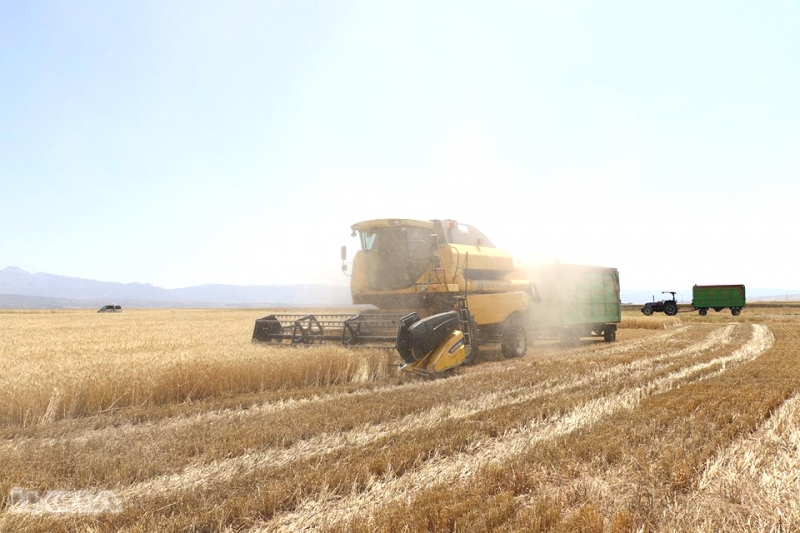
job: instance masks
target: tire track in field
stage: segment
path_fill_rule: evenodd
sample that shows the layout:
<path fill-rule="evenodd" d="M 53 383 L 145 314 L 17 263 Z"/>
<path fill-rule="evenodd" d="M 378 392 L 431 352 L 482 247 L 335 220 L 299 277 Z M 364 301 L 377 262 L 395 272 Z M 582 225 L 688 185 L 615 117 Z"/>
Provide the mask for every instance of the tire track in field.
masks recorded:
<path fill-rule="evenodd" d="M 324 529 L 334 524 L 345 525 L 355 520 L 369 521 L 376 511 L 395 502 L 401 503 L 421 488 L 442 484 L 464 483 L 484 466 L 524 453 L 537 443 L 565 435 L 579 428 L 587 426 L 623 409 L 633 409 L 646 397 L 665 392 L 688 383 L 707 379 L 721 373 L 734 366 L 757 357 L 772 346 L 774 337 L 765 325 L 752 325 L 750 339 L 727 355 L 716 357 L 711 360 L 690 365 L 650 382 L 624 389 L 613 395 L 605 395 L 592 400 L 554 420 L 533 422 L 521 429 L 511 430 L 502 437 L 476 446 L 474 452 L 430 460 L 418 469 L 396 478 L 389 477 L 375 481 L 363 491 L 343 498 L 319 497 L 310 499 L 291 512 L 283 513 L 253 530 L 262 531 L 306 531 Z M 728 326 L 702 344 L 707 349 L 711 342 L 722 340 L 729 336 L 734 326 Z"/>
<path fill-rule="evenodd" d="M 446 420 L 464 419 L 485 410 L 511 406 L 538 398 L 610 381 L 616 377 L 623 376 L 628 379 L 643 378 L 662 369 L 676 359 L 690 356 L 730 343 L 733 326 L 713 330 L 706 338 L 683 348 L 657 356 L 614 365 L 602 370 L 579 376 L 562 376 L 558 379 L 548 379 L 533 386 L 524 386 L 490 393 L 433 408 L 422 413 L 413 413 L 396 420 L 378 424 L 370 424 L 345 432 L 329 433 L 310 438 L 283 449 L 272 449 L 211 462 L 200 462 L 186 467 L 177 473 L 160 476 L 134 485 L 124 491 L 126 497 L 135 498 L 156 493 L 166 494 L 202 486 L 228 482 L 243 472 L 266 467 L 278 467 L 293 462 L 305 462 L 313 457 L 332 453 L 345 447 L 364 446 L 375 440 L 428 427 L 434 427 Z M 432 386 L 449 387 L 453 379 L 433 382 L 422 382 L 411 385 L 424 390 Z M 663 348 L 658 335 L 648 343 L 636 343 L 637 348 L 649 343 L 656 349 Z M 629 351 L 624 347 L 614 347 L 614 351 Z"/>
<path fill-rule="evenodd" d="M 688 526 L 694 531 L 797 531 L 800 524 L 800 511 L 797 506 L 797 495 L 800 491 L 800 404 L 800 396 L 794 396 L 785 402 L 758 431 L 735 442 L 708 463 L 699 482 L 698 490 L 690 495 L 687 503 L 672 513 L 672 520 L 661 530 L 672 531 L 686 530 Z"/>
<path fill-rule="evenodd" d="M 686 502 L 675 502 L 675 508 L 668 514 L 672 518 L 659 530 L 666 531 L 680 531 L 690 529 L 694 531 L 797 531 L 800 527 L 800 509 L 797 505 L 797 496 L 800 492 L 800 394 L 796 394 L 782 403 L 754 433 L 743 436 L 734 441 L 707 462 L 695 491 L 688 496 Z M 795 351 L 800 343 L 800 328 L 789 333 L 789 342 L 782 349 Z M 786 343 L 786 335 L 780 339 Z"/>

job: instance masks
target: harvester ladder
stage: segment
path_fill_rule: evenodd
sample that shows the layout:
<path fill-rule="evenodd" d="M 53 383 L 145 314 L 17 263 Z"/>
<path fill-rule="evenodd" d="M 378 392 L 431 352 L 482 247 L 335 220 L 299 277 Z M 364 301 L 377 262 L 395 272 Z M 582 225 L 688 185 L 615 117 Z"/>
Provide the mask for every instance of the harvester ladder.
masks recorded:
<path fill-rule="evenodd" d="M 467 305 L 467 300 L 466 296 L 455 297 L 458 310 L 460 322 L 460 327 L 463 334 L 464 343 L 467 348 L 472 345 L 470 327 L 469 328 L 470 317 Z"/>

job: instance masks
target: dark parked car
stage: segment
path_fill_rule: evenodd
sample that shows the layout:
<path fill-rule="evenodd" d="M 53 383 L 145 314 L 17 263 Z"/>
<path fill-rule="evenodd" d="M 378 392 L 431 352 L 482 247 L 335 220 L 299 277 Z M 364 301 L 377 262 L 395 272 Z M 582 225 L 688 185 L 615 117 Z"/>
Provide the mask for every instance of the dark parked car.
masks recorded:
<path fill-rule="evenodd" d="M 102 307 L 96 312 L 100 313 L 111 312 L 121 312 L 122 310 L 121 306 L 119 305 L 106 305 Z"/>

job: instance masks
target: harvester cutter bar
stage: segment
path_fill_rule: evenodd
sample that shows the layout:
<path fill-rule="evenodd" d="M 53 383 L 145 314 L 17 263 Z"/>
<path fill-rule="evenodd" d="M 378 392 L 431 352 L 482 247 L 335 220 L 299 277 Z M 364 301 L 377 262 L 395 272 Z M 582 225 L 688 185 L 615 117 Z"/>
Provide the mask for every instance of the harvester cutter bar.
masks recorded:
<path fill-rule="evenodd" d="M 402 315 L 394 314 L 364 313 L 352 317 L 345 321 L 342 333 L 342 344 L 347 346 L 362 345 L 380 345 L 393 348 L 396 341 L 399 322 Z"/>
<path fill-rule="evenodd" d="M 359 315 L 343 314 L 278 314 L 265 316 L 256 320 L 252 338 L 254 342 L 278 343 L 296 345 L 307 345 L 326 342 L 337 342 L 347 346 L 373 346 L 394 347 L 400 315 L 394 314 L 364 313 Z"/>

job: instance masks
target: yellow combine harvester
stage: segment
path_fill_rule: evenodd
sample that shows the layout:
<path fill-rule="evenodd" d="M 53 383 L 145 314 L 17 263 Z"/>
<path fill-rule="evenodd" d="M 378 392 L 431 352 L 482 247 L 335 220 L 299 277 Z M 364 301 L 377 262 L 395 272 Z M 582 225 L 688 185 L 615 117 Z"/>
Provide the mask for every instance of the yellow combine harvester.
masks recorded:
<path fill-rule="evenodd" d="M 257 319 L 253 335 L 253 341 L 305 344 L 336 340 L 346 345 L 390 345 L 395 342 L 400 318 L 413 311 L 423 318 L 457 308 L 457 298 L 466 295 L 469 300 L 469 330 L 474 338 L 466 358 L 469 363 L 474 357 L 478 343 L 499 342 L 505 355 L 509 357 L 524 355 L 527 345 L 528 312 L 535 297 L 534 285 L 516 270 L 510 253 L 495 247 L 489 239 L 474 227 L 449 220 L 378 219 L 352 225 L 353 236 L 360 236 L 360 249 L 353 259 L 351 273 L 351 292 L 353 305 L 370 304 L 379 310 L 353 315 L 271 315 Z M 346 250 L 343 246 L 341 259 L 346 260 Z"/>
<path fill-rule="evenodd" d="M 463 364 L 474 360 L 479 344 L 499 342 L 506 358 L 524 355 L 532 335 L 558 335 L 568 340 L 585 335 L 603 335 L 607 341 L 614 341 L 619 314 L 619 283 L 616 269 L 557 264 L 541 273 L 545 294 L 540 295 L 534 282 L 524 271 L 516 268 L 509 253 L 495 247 L 489 239 L 474 227 L 451 220 L 377 219 L 352 225 L 352 237 L 359 237 L 360 249 L 353 258 L 351 269 L 346 264 L 346 247 L 342 248 L 343 270 L 351 275 L 352 304 L 374 306 L 377 310 L 356 315 L 270 315 L 257 319 L 253 334 L 253 341 L 301 344 L 335 341 L 347 345 L 376 345 L 390 347 L 395 344 L 410 369 L 428 368 L 430 351 L 418 348 L 404 351 L 400 338 L 403 332 L 401 321 L 413 313 L 423 324 L 432 325 L 422 319 L 456 311 L 443 319 L 449 334 L 459 330 L 468 340 L 458 346 L 458 338 L 446 343 L 448 354 L 440 353 L 434 369 L 441 369 L 463 347 Z M 437 339 L 441 345 L 446 337 Z"/>

